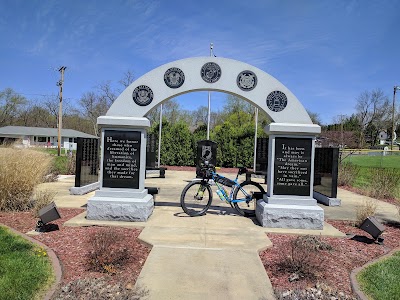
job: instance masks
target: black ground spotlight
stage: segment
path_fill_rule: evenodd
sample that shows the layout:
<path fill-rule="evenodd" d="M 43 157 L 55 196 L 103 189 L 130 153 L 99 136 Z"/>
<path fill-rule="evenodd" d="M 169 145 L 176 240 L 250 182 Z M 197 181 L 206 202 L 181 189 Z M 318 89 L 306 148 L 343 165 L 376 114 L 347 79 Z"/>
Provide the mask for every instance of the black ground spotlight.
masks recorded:
<path fill-rule="evenodd" d="M 39 216 L 40 220 L 37 223 L 35 231 L 40 232 L 46 232 L 50 231 L 59 230 L 58 225 L 54 224 L 47 224 L 50 222 L 58 219 L 61 218 L 61 217 L 54 202 L 53 202 L 39 210 Z"/>
<path fill-rule="evenodd" d="M 380 236 L 382 232 L 383 232 L 385 228 L 375 217 L 371 216 L 367 218 L 366 218 L 360 226 L 360 228 L 368 233 L 373 237 L 375 241 L 377 241 L 381 244 L 382 244 L 384 239 Z"/>

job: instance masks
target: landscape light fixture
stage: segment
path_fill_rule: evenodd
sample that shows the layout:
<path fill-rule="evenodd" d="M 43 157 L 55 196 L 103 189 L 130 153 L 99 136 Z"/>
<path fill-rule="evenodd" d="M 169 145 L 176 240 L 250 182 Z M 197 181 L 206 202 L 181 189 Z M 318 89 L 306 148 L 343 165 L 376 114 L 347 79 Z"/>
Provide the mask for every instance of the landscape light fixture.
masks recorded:
<path fill-rule="evenodd" d="M 35 231 L 42 232 L 57 230 L 59 226 L 52 224 L 47 224 L 50 222 L 61 218 L 61 217 L 54 202 L 53 202 L 48 205 L 40 209 L 38 213 L 40 219 L 37 223 Z"/>
<path fill-rule="evenodd" d="M 383 238 L 381 237 L 381 233 L 383 232 L 385 228 L 384 227 L 375 217 L 371 216 L 366 218 L 360 226 L 359 228 L 365 231 L 371 235 L 374 239 L 374 240 L 380 242 L 378 243 L 383 243 Z"/>
<path fill-rule="evenodd" d="M 395 122 L 394 118 L 395 114 L 395 103 L 396 91 L 399 90 L 400 90 L 400 86 L 394 86 L 393 102 L 392 113 L 392 135 L 391 150 L 393 150 L 393 146 L 395 138 Z"/>

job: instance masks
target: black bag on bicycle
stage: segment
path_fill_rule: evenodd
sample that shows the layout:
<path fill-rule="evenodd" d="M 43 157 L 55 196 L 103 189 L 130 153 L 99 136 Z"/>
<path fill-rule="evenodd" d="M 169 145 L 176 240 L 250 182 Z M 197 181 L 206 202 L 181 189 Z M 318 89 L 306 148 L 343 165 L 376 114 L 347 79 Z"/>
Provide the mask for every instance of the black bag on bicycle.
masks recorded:
<path fill-rule="evenodd" d="M 216 182 L 217 182 L 225 186 L 230 187 L 234 186 L 235 184 L 235 182 L 227 178 L 217 175 L 216 178 Z"/>

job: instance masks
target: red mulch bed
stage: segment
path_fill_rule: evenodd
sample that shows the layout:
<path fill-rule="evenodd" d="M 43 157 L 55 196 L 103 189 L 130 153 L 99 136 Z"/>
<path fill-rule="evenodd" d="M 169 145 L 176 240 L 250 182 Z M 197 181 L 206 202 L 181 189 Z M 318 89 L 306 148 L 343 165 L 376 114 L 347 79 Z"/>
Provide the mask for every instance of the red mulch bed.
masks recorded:
<path fill-rule="evenodd" d="M 89 270 L 86 257 L 90 248 L 88 241 L 88 237 L 101 230 L 101 227 L 94 226 L 88 227 L 69 227 L 63 226 L 64 222 L 83 212 L 83 209 L 72 209 L 58 208 L 62 218 L 53 222 L 59 226 L 59 230 L 44 233 L 37 235 L 31 237 L 45 244 L 55 252 L 61 263 L 63 270 L 63 282 L 64 284 L 79 278 L 92 277 L 102 277 L 107 274 Z M 115 277 L 123 276 L 124 282 L 130 282 L 134 284 L 150 251 L 148 247 L 140 243 L 137 238 L 141 231 L 138 229 L 115 228 L 116 231 L 124 236 L 124 243 L 131 253 L 130 258 Z M 33 217 L 31 212 L 20 212 L 14 213 L 0 212 L 0 224 L 4 224 L 20 232 L 25 233 L 35 228 L 37 219 Z"/>
<path fill-rule="evenodd" d="M 363 241 L 371 242 L 369 234 L 364 231 L 352 226 L 350 222 L 342 221 L 330 221 L 328 222 L 344 233 L 356 235 L 353 239 L 349 238 L 343 238 L 321 237 L 322 241 L 332 246 L 333 250 L 324 250 L 319 253 L 323 258 L 321 264 L 321 268 L 317 278 L 312 279 L 302 278 L 297 281 L 289 282 L 288 278 L 291 274 L 280 267 L 279 263 L 285 257 L 289 255 L 290 241 L 298 237 L 293 235 L 267 234 L 273 244 L 273 247 L 259 254 L 269 277 L 273 287 L 282 290 L 304 289 L 315 285 L 317 281 L 326 283 L 331 287 L 347 294 L 352 295 L 350 279 L 350 272 L 354 269 L 388 252 L 392 249 L 400 247 L 400 224 L 385 224 L 385 231 L 382 236 L 384 237 L 384 245 L 380 245 L 376 243 L 369 244 Z"/>

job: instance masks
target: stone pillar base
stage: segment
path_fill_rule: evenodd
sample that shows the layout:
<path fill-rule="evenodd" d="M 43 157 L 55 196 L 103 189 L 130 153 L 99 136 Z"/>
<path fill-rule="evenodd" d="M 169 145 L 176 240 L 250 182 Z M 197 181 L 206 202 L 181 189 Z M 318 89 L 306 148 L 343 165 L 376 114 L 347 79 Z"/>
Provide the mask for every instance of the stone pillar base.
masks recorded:
<path fill-rule="evenodd" d="M 140 222 L 147 221 L 154 209 L 154 201 L 152 195 L 148 194 L 142 198 L 123 198 L 101 197 L 94 196 L 88 200 L 87 209 L 87 219 L 96 220 L 121 221 Z"/>
<path fill-rule="evenodd" d="M 310 229 L 321 230 L 323 229 L 324 219 L 324 213 L 323 209 L 316 205 L 309 206 L 289 205 L 285 205 L 271 204 L 267 203 L 263 200 L 258 200 L 256 208 L 256 218 L 263 227 L 276 228 Z"/>

